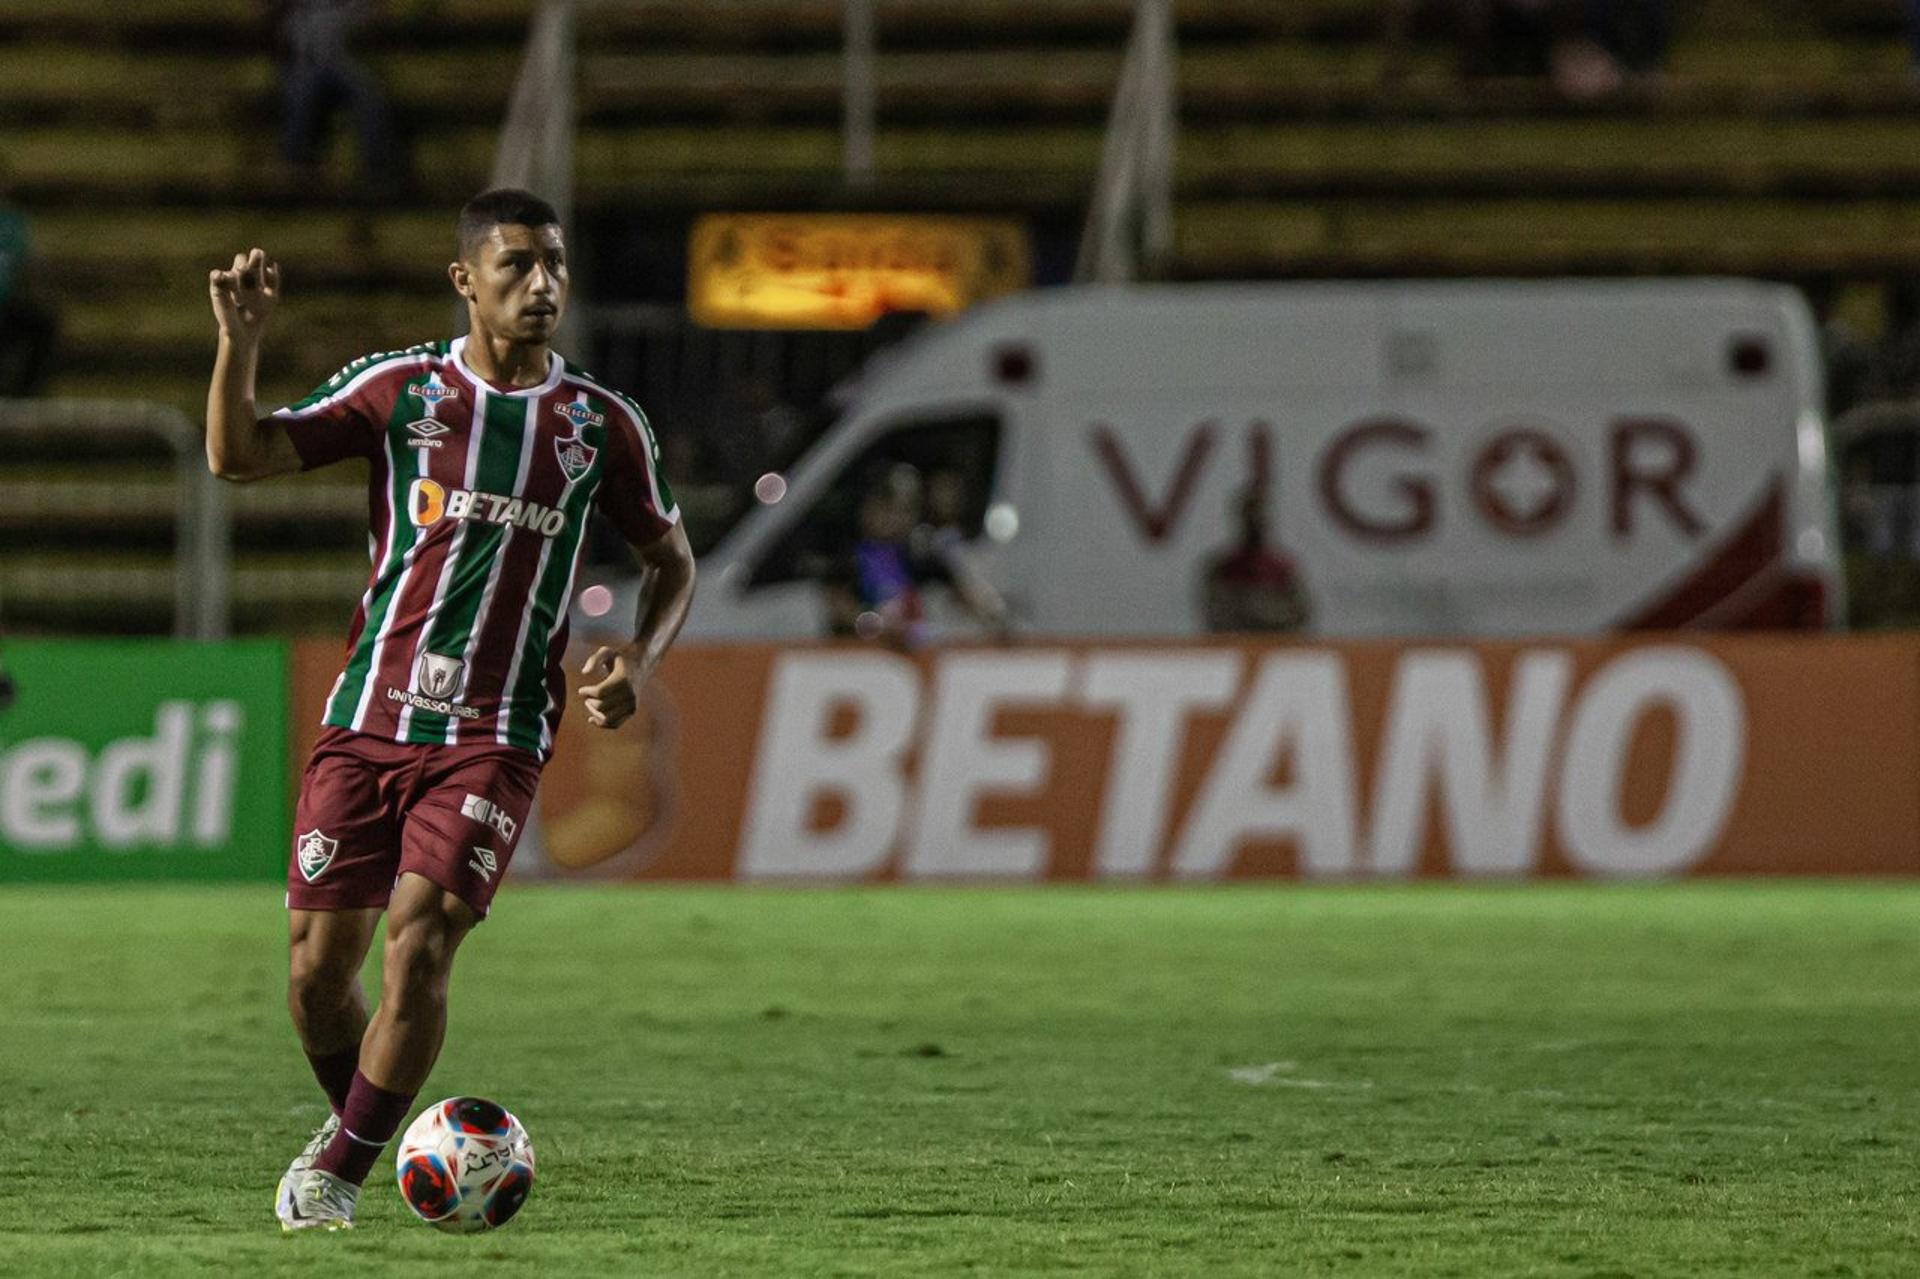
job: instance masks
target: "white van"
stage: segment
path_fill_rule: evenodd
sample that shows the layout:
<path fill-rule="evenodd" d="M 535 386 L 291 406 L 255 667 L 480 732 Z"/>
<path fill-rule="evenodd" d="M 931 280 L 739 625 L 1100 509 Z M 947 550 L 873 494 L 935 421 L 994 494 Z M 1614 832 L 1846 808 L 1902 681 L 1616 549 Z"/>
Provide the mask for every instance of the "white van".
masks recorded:
<path fill-rule="evenodd" d="M 1157 285 L 1043 290 L 982 307 L 890 351 L 849 390 L 841 418 L 708 556 L 688 636 L 779 639 L 826 635 L 834 615 L 822 566 L 845 562 L 858 538 L 861 495 L 880 473 L 907 463 L 965 493 L 953 529 L 971 566 L 1003 595 L 1023 630 L 1050 634 L 1180 636 L 1212 630 L 1287 629 L 1328 636 L 1576 634 L 1635 628 L 1827 627 L 1842 612 L 1815 324 L 1797 291 L 1746 281 Z M 972 629 L 941 587 L 926 589 L 934 634 Z"/>

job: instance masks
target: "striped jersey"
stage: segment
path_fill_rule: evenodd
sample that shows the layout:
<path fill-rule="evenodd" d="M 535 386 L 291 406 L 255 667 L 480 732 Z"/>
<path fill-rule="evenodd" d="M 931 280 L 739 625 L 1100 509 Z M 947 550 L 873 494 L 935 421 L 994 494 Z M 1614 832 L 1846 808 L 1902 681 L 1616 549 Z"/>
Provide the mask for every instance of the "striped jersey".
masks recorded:
<path fill-rule="evenodd" d="M 633 545 L 645 545 L 664 535 L 680 519 L 646 417 L 632 401 L 552 354 L 546 379 L 529 389 L 493 385 L 472 372 L 462 357 L 465 338 L 361 357 L 300 401 L 276 412 L 307 470 L 353 456 L 369 457 L 370 578 L 350 631 L 347 660 L 327 703 L 322 723 L 410 744 L 509 744 L 546 757 L 562 716 L 568 607 L 591 507 L 598 506 Z"/>

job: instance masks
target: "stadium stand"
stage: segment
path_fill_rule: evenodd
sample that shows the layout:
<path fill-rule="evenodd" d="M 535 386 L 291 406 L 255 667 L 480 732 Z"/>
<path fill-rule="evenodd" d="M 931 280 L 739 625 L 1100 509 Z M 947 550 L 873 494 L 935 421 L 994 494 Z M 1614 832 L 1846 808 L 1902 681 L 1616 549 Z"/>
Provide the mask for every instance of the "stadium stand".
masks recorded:
<path fill-rule="evenodd" d="M 1456 54 L 1438 26 L 1416 24 L 1409 49 L 1385 46 L 1381 0 L 1182 0 L 1177 247 L 1166 273 L 1180 278 L 1677 272 L 1861 279 L 1920 272 L 1920 84 L 1910 72 L 1898 5 L 1879 0 L 1705 0 L 1680 8 L 1668 72 L 1658 84 L 1578 103 L 1537 82 L 1459 82 Z M 212 333 L 201 291 L 206 266 L 231 249 L 259 242 L 283 257 L 290 296 L 264 369 L 264 398 L 290 398 L 354 355 L 443 332 L 452 314 L 443 279 L 449 211 L 484 183 L 530 18 L 527 0 L 393 3 L 365 44 L 412 139 L 416 179 L 400 200 L 359 193 L 342 129 L 323 181 L 288 171 L 277 157 L 274 72 L 259 8 L 248 0 L 153 0 L 134 7 L 13 0 L 0 45 L 0 185 L 29 213 L 63 309 L 66 333 L 51 395 L 148 399 L 199 415 Z M 583 225 L 644 210 L 666 221 L 717 208 L 864 208 L 1006 212 L 1071 227 L 1085 207 L 1132 6 L 1124 0 L 881 0 L 877 180 L 852 191 L 840 179 L 838 0 L 741 0 L 699 5 L 640 0 L 590 13 L 593 56 L 582 63 L 576 213 Z M 150 524 L 131 515 L 115 521 L 116 553 L 155 572 L 151 592 L 123 572 L 110 592 L 78 590 L 53 532 L 27 533 L 19 511 L 94 520 L 106 485 L 121 493 L 125 512 L 165 508 L 166 476 L 142 465 L 72 474 L 38 457 L 0 468 L 8 556 L 0 589 L 11 626 L 131 630 L 163 627 L 166 601 Z M 330 475 L 236 494 L 237 627 L 283 627 L 335 616 L 362 581 L 361 504 L 355 478 Z"/>

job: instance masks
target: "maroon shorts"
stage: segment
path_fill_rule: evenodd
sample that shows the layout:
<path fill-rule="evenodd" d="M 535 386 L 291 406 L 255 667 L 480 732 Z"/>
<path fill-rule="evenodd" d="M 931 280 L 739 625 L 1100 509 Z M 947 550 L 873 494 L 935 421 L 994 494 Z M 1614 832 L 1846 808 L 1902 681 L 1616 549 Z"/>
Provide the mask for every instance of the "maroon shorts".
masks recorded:
<path fill-rule="evenodd" d="M 455 895 L 484 917 L 507 867 L 519 833 L 530 812 L 541 769 L 540 760 L 520 748 L 492 744 L 434 745 L 403 744 L 330 726 L 323 729 L 305 771 L 295 818 L 293 848 L 288 871 L 288 907 L 301 910 L 343 910 L 386 906 L 400 873 L 414 872 Z"/>

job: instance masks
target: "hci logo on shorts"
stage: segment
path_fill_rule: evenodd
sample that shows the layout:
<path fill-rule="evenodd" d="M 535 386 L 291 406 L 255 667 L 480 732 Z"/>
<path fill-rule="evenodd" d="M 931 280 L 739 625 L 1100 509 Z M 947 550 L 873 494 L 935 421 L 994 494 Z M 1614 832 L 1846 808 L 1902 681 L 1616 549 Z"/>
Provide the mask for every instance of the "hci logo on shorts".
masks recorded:
<path fill-rule="evenodd" d="M 339 840 L 328 837 L 317 828 L 298 837 L 296 848 L 298 865 L 303 877 L 310 883 L 320 877 L 331 863 L 337 851 Z"/>
<path fill-rule="evenodd" d="M 455 701 L 463 691 L 465 663 L 460 659 L 427 652 L 420 659 L 417 670 L 417 692 L 436 700 Z"/>

